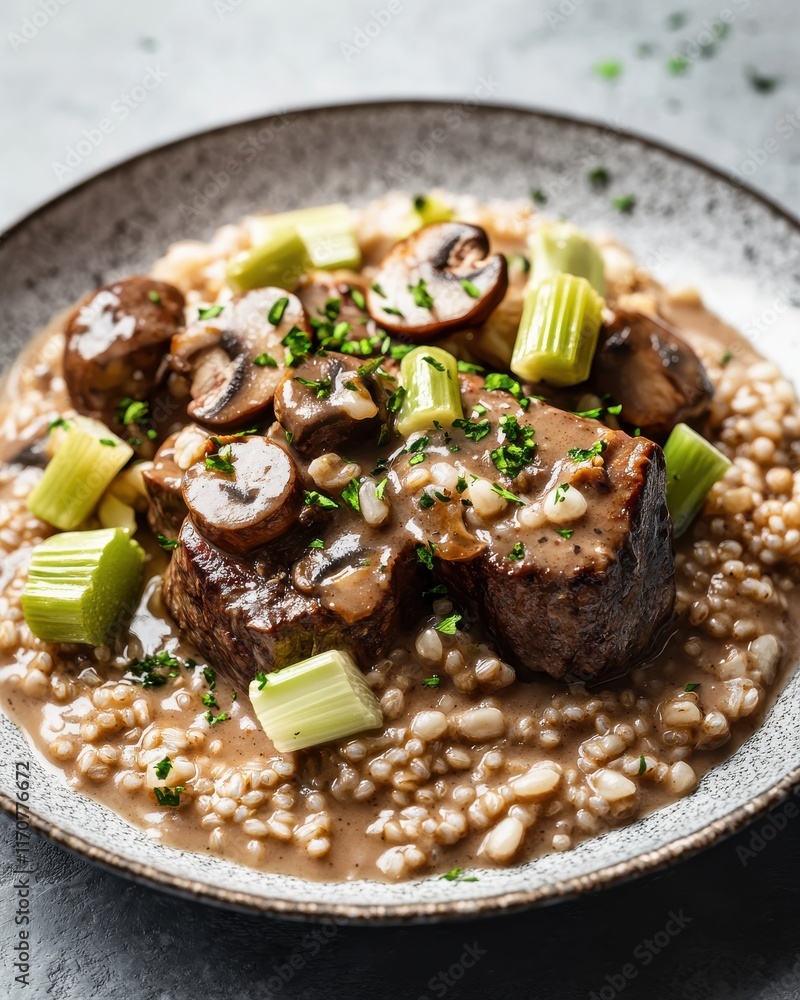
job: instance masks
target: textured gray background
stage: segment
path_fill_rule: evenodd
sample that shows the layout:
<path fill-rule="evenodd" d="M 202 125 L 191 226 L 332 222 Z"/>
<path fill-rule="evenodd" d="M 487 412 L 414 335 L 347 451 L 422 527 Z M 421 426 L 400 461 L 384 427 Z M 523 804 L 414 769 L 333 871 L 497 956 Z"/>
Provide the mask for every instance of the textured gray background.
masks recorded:
<path fill-rule="evenodd" d="M 800 212 L 799 145 L 789 115 L 800 110 L 797 9 L 791 0 L 696 2 L 682 27 L 670 30 L 666 18 L 681 9 L 680 3 L 633 0 L 530 2 L 401 1 L 399 10 L 362 51 L 347 50 L 384 1 L 279 4 L 245 0 L 142 0 L 136 5 L 92 4 L 87 0 L 4 0 L 0 17 L 0 119 L 5 140 L 0 146 L 0 227 L 90 174 L 151 145 L 227 120 L 321 102 L 390 96 L 470 97 L 482 79 L 494 88 L 494 99 L 600 118 L 668 141 L 746 179 L 795 212 Z M 673 870 L 598 896 L 522 916 L 446 927 L 364 930 L 322 926 L 315 940 L 307 927 L 224 913 L 167 897 L 97 871 L 39 839 L 35 842 L 34 965 L 31 988 L 15 989 L 10 954 L 13 931 L 10 826 L 0 821 L 0 996 L 181 1000 L 185 997 L 480 997 L 507 994 L 541 997 L 800 997 L 800 830 L 793 802 L 745 834 Z M 706 39 L 707 27 L 728 6 L 734 25 L 710 55 L 696 57 L 681 77 L 667 73 L 666 59 Z M 668 924 L 671 912 L 681 913 L 685 927 L 658 955 L 645 943 Z M 88 154 L 76 158 L 68 152 L 107 118 L 112 127 Z M 624 71 L 614 83 L 600 79 L 591 68 L 604 59 L 621 59 Z M 748 67 L 780 80 L 773 92 L 757 93 L 747 80 Z M 460 962 L 467 944 L 479 957 L 473 969 Z M 641 42 L 654 47 L 649 57 L 636 55 Z M 137 102 L 142 81 L 154 88 Z"/>

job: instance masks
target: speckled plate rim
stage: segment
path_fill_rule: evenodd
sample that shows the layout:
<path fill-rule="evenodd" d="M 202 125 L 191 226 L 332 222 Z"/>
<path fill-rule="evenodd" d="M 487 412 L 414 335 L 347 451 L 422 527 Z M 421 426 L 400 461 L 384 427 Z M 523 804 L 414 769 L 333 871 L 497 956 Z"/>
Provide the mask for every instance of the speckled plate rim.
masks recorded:
<path fill-rule="evenodd" d="M 583 875 L 553 881 L 545 885 L 497 893 L 486 897 L 430 902 L 419 901 L 389 905 L 318 903 L 250 894 L 169 873 L 151 865 L 124 858 L 65 830 L 31 810 L 24 813 L 24 820 L 49 840 L 115 874 L 185 897 L 209 902 L 240 911 L 300 919 L 332 919 L 346 923 L 398 923 L 496 915 L 563 900 L 649 874 L 691 856 L 733 834 L 788 797 L 800 783 L 800 763 L 778 781 L 742 805 L 690 833 L 624 861 L 602 867 Z M 0 234 L 0 243 L 27 226 L 33 219 L 94 184 L 98 179 L 114 175 L 147 158 L 202 137 L 219 136 L 239 128 L 267 124 L 278 116 L 267 115 L 201 130 L 137 154 L 96 173 L 52 199 L 42 203 Z M 656 150 L 710 176 L 761 204 L 800 233 L 800 221 L 774 200 L 697 157 L 652 138 L 627 129 L 617 129 L 618 135 Z M 384 101 L 350 102 L 286 109 L 294 116 L 308 116 L 325 112 L 417 107 L 433 109 L 450 107 L 452 101 L 437 100 L 393 99 Z M 608 127 L 604 122 L 506 103 L 482 102 L 483 109 L 527 115 L 567 126 L 577 126 L 601 133 Z M 0 808 L 13 819 L 17 819 L 17 804 L 0 790 Z"/>

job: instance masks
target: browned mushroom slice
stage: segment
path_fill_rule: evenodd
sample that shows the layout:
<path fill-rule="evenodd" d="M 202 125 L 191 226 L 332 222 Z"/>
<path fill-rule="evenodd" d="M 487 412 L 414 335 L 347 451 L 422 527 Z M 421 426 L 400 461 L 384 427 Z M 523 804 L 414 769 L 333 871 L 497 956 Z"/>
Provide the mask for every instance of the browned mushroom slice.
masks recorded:
<path fill-rule="evenodd" d="M 289 454 L 277 444 L 262 437 L 243 437 L 215 438 L 212 443 L 217 449 L 204 460 L 190 467 L 184 476 L 182 493 L 191 518 L 201 532 L 214 543 L 231 552 L 244 554 L 264 545 L 286 532 L 296 520 L 302 505 L 302 490 L 295 463 Z"/>
<path fill-rule="evenodd" d="M 200 316 L 180 335 L 173 339 L 171 361 L 175 370 L 190 377 L 192 401 L 188 409 L 190 417 L 216 430 L 231 430 L 251 425 L 261 419 L 271 409 L 275 390 L 284 372 L 287 350 L 310 347 L 309 330 L 304 309 L 297 297 L 280 288 L 265 288 L 250 292 L 226 305 L 200 310 Z"/>
<path fill-rule="evenodd" d="M 187 510 L 182 494 L 182 484 L 184 472 L 175 459 L 175 444 L 178 434 L 173 434 L 166 439 L 155 455 L 152 466 L 142 473 L 149 499 L 148 514 L 148 522 L 153 532 L 169 539 L 177 538 L 181 525 L 187 514 Z"/>
<path fill-rule="evenodd" d="M 702 363 L 692 349 L 673 329 L 654 317 L 634 312 L 617 311 L 612 322 L 605 325 L 589 381 L 600 395 L 608 393 L 615 403 L 622 405 L 622 419 L 656 441 L 663 441 L 676 423 L 694 420 L 705 413 L 713 395 L 713 388 Z"/>
<path fill-rule="evenodd" d="M 426 341 L 458 329 L 482 323 L 503 298 L 508 284 L 506 260 L 501 254 L 491 254 L 487 234 L 479 227 L 458 222 L 448 222 L 427 226 L 397 244 L 385 258 L 368 293 L 367 304 L 371 316 L 381 327 L 416 340 Z"/>
<path fill-rule="evenodd" d="M 166 361 L 170 341 L 183 325 L 184 296 L 174 286 L 143 276 L 133 276 L 104 286 L 83 300 L 67 321 L 64 357 L 64 376 L 73 406 L 79 413 L 114 424 L 116 409 L 123 398 L 145 402 L 168 369 Z"/>
<path fill-rule="evenodd" d="M 380 390 L 373 376 L 367 373 L 375 364 L 333 352 L 309 357 L 299 366 L 287 371 L 275 394 L 275 414 L 291 442 L 301 453 L 318 455 L 334 448 L 343 441 L 352 441 L 374 432 L 376 443 L 380 432 L 381 413 L 376 398 L 380 399 Z"/>

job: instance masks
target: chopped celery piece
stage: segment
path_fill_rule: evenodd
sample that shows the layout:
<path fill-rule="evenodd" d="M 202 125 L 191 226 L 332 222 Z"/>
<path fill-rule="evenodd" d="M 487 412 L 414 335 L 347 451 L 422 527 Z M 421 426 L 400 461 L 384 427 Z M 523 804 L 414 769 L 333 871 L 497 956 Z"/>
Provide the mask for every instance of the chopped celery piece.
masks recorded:
<path fill-rule="evenodd" d="M 403 239 L 424 226 L 439 222 L 444 222 L 452 220 L 454 216 L 454 209 L 436 196 L 430 195 L 416 195 L 413 199 L 413 208 L 406 218 L 398 233 L 398 239 Z"/>
<path fill-rule="evenodd" d="M 260 723 L 278 751 L 287 752 L 314 746 L 381 726 L 384 720 L 379 703 L 360 671 L 348 653 L 340 650 L 330 650 L 269 674 L 261 674 L 250 684 L 249 697 Z"/>
<path fill-rule="evenodd" d="M 673 429 L 664 447 L 667 476 L 667 505 L 672 518 L 675 537 L 679 537 L 688 527 L 701 508 L 710 489 L 725 473 L 732 463 L 708 441 L 684 423 L 679 423 Z"/>
<path fill-rule="evenodd" d="M 597 342 L 602 315 L 602 300 L 587 279 L 567 274 L 556 274 L 526 292 L 522 316 L 510 366 L 512 371 L 521 378 L 533 381 L 544 381 L 557 386 L 577 385 L 588 377 Z"/>
<path fill-rule="evenodd" d="M 241 293 L 255 288 L 271 286 L 292 290 L 308 267 L 308 257 L 305 245 L 294 226 L 276 225 L 265 240 L 253 248 L 238 255 L 227 265 L 226 274 L 228 283 L 235 292 Z"/>
<path fill-rule="evenodd" d="M 28 499 L 28 509 L 38 518 L 64 531 L 69 531 L 78 527 L 91 515 L 107 488 L 133 455 L 133 449 L 100 422 L 83 417 L 77 416 L 70 419 L 55 452 L 38 484 Z"/>
<path fill-rule="evenodd" d="M 120 528 L 132 535 L 136 533 L 137 525 L 135 511 L 133 507 L 125 503 L 109 491 L 100 502 L 97 512 L 98 518 L 103 528 Z"/>
<path fill-rule="evenodd" d="M 530 285 L 534 287 L 556 274 L 565 273 L 586 278 L 600 296 L 604 296 L 604 265 L 602 257 L 595 244 L 578 228 L 567 222 L 544 224 L 535 231 L 530 244 L 533 263 Z"/>
<path fill-rule="evenodd" d="M 144 551 L 122 528 L 56 534 L 35 547 L 30 560 L 28 581 L 22 596 L 22 608 L 27 625 L 35 636 L 44 641 L 100 645 L 110 639 L 116 622 L 133 614 L 142 586 Z"/>
<path fill-rule="evenodd" d="M 294 287 L 302 274 L 309 269 L 354 269 L 360 267 L 361 255 L 350 208 L 344 204 L 332 204 L 261 217 L 255 221 L 254 248 L 237 256 L 227 267 L 227 281 L 236 292 L 273 285 L 290 289 Z"/>
<path fill-rule="evenodd" d="M 463 416 L 457 370 L 457 358 L 439 347 L 421 346 L 409 352 L 401 361 L 401 380 L 405 392 L 396 420 L 396 427 L 399 433 L 406 437 L 415 431 L 432 428 L 437 421 L 447 428 Z"/>

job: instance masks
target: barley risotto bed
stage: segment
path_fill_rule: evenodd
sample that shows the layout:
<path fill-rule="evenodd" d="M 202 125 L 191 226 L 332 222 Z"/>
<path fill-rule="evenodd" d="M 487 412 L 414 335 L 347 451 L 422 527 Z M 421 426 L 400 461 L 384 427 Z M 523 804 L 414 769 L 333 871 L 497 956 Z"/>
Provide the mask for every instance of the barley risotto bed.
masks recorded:
<path fill-rule="evenodd" d="M 251 867 L 321 880 L 404 879 L 428 872 L 463 881 L 475 865 L 504 865 L 573 845 L 687 794 L 758 725 L 798 646 L 788 623 L 797 614 L 800 555 L 800 409 L 789 381 L 706 308 L 697 289 L 660 287 L 612 238 L 596 237 L 604 323 L 591 373 L 575 386 L 508 376 L 511 351 L 550 225 L 530 203 L 492 202 L 433 192 L 416 201 L 398 192 L 347 214 L 360 261 L 335 270 L 304 265 L 291 281 L 252 281 L 248 271 L 271 232 L 259 215 L 220 229 L 210 243 L 176 243 L 146 276 L 110 288 L 46 329 L 8 375 L 3 399 L 0 486 L 0 694 L 12 717 L 74 788 L 101 801 L 166 845 L 216 853 Z M 82 529 L 133 532 L 145 551 L 144 585 L 125 621 L 97 645 L 37 639 L 22 610 L 32 549 L 56 534 L 27 508 L 48 463 L 55 460 L 83 420 L 102 421 L 112 442 L 136 452 L 81 522 Z M 358 660 L 378 724 L 317 745 L 286 749 L 250 703 L 270 688 L 270 670 L 340 647 Z M 677 424 L 694 426 L 720 454 L 720 475 L 672 553 L 661 448 Z M 150 309 L 147 323 L 165 327 L 135 358 L 137 377 L 80 341 L 113 311 Z M 248 554 L 283 547 L 289 537 L 293 587 L 315 606 L 265 623 L 253 595 L 273 570 Z M 599 601 L 586 598 L 578 615 L 562 620 L 553 609 L 502 603 L 509 579 L 527 589 L 581 564 L 566 600 L 584 600 L 585 563 L 597 574 Z M 401 395 L 416 353 L 416 378 L 440 376 L 451 358 L 461 417 L 416 423 Z M 287 454 L 297 477 L 258 519 L 221 515 L 214 497 L 235 473 L 256 493 Z M 460 257 L 444 277 L 422 239 L 445 238 L 453 225 L 460 240 L 488 239 L 463 278 Z M 658 365 L 678 375 L 666 385 L 658 368 L 635 367 L 657 335 L 663 339 Z M 634 486 L 612 515 L 604 510 L 630 477 Z M 627 561 L 635 572 L 607 584 L 608 569 Z M 236 347 L 219 331 L 232 313 Z"/>

